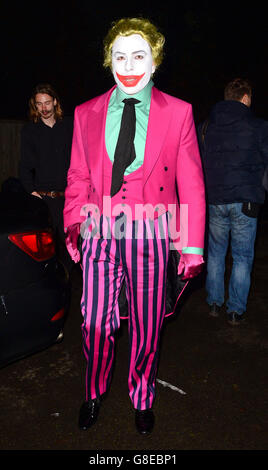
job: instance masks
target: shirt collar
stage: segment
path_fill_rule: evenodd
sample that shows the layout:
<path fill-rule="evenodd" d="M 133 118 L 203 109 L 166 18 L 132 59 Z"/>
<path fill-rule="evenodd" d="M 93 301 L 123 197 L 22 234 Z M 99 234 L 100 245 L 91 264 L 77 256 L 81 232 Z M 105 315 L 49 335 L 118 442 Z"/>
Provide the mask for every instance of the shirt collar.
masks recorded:
<path fill-rule="evenodd" d="M 122 101 L 127 98 L 133 98 L 137 99 L 142 103 L 139 103 L 135 106 L 146 106 L 150 104 L 151 96 L 151 90 L 154 84 L 152 80 L 150 80 L 146 86 L 139 92 L 135 94 L 131 95 L 124 93 L 117 85 L 115 99 L 117 104 L 121 104 L 123 105 Z"/>
<path fill-rule="evenodd" d="M 52 129 L 56 127 L 58 127 L 58 122 L 60 121 L 56 119 L 56 120 L 53 126 L 51 128 L 49 125 L 45 124 L 45 122 L 40 118 L 37 123 L 38 124 L 40 124 L 38 125 L 45 128 L 45 129 L 49 128 L 47 129 Z"/>

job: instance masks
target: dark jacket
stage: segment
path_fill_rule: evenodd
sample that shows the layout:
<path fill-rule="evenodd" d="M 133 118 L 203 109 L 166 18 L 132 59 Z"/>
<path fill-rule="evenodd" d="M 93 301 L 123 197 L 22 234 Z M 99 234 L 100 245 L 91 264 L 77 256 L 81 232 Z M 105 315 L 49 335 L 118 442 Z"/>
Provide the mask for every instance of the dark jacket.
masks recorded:
<path fill-rule="evenodd" d="M 210 114 L 203 144 L 201 135 L 203 124 L 198 127 L 198 135 L 204 171 L 208 204 L 224 204 L 238 202 L 255 202 L 260 204 L 264 202 L 265 194 L 262 182 L 265 167 L 268 163 L 268 122 L 255 117 L 247 106 L 238 101 L 227 100 L 216 103 Z"/>

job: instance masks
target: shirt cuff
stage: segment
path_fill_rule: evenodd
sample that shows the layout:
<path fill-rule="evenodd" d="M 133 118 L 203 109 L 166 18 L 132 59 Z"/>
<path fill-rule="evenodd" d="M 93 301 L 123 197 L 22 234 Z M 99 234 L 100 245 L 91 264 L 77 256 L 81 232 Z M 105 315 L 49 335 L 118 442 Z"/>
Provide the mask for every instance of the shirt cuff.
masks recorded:
<path fill-rule="evenodd" d="M 182 249 L 182 254 L 195 254 L 203 256 L 204 252 L 204 249 L 203 248 L 193 247 L 187 247 Z"/>

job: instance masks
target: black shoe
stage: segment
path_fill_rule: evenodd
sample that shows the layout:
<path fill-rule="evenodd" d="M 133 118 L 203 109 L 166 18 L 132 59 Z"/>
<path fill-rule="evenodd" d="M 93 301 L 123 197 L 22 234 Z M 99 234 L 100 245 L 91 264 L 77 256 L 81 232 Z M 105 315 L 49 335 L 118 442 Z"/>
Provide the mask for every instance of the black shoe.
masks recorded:
<path fill-rule="evenodd" d="M 210 305 L 209 315 L 214 317 L 218 317 L 220 312 L 220 308 L 216 303 L 212 303 L 214 304 Z"/>
<path fill-rule="evenodd" d="M 231 312 L 227 314 L 227 320 L 230 325 L 235 326 L 241 324 L 242 321 L 244 321 L 244 316 L 243 314 L 239 314 L 236 312 Z"/>
<path fill-rule="evenodd" d="M 154 425 L 154 415 L 152 409 L 149 409 L 145 410 L 136 410 L 135 413 L 135 422 L 137 430 L 139 433 L 145 435 L 151 433 L 153 429 Z"/>
<path fill-rule="evenodd" d="M 100 405 L 100 400 L 98 399 L 92 399 L 94 400 L 85 401 L 80 408 L 78 425 L 81 430 L 86 430 L 93 425 L 96 421 L 99 413 Z"/>

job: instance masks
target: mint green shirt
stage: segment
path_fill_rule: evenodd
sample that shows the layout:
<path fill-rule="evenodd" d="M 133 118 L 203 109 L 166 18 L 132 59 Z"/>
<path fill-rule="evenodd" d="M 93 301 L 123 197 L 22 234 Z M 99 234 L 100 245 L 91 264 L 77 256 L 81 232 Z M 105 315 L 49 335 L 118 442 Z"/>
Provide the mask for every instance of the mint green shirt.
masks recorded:
<path fill-rule="evenodd" d="M 136 132 L 134 142 L 136 158 L 129 167 L 126 168 L 125 173 L 127 175 L 138 169 L 143 164 L 149 115 L 151 99 L 151 91 L 153 84 L 152 79 L 141 91 L 135 94 L 131 95 L 125 93 L 118 87 L 114 90 L 111 96 L 108 107 L 106 122 L 105 137 L 107 153 L 112 163 L 113 163 L 115 150 L 118 138 L 124 105 L 123 100 L 126 98 L 134 98 L 141 101 L 135 105 L 136 117 Z"/>

